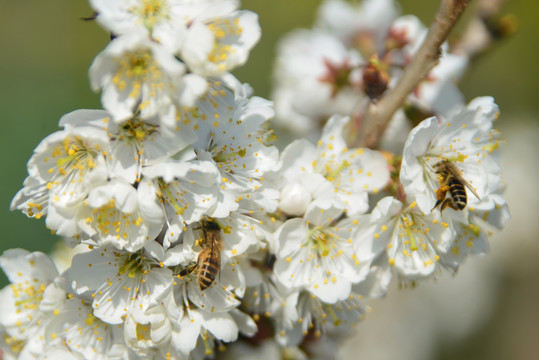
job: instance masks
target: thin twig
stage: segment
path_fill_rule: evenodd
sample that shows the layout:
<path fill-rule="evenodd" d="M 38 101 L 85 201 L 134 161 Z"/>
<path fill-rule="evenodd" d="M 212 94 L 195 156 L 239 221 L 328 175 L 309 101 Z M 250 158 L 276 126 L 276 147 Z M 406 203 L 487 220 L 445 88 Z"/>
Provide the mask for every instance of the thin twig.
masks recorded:
<path fill-rule="evenodd" d="M 363 147 L 376 148 L 380 138 L 396 110 L 403 104 L 406 98 L 427 75 L 430 71 L 437 63 L 441 54 L 440 47 L 447 38 L 451 30 L 467 6 L 468 0 L 442 0 L 437 13 L 424 41 L 404 71 L 394 88 L 388 90 L 384 96 L 376 103 L 371 103 L 363 120 L 363 130 L 360 134 L 358 144 Z"/>

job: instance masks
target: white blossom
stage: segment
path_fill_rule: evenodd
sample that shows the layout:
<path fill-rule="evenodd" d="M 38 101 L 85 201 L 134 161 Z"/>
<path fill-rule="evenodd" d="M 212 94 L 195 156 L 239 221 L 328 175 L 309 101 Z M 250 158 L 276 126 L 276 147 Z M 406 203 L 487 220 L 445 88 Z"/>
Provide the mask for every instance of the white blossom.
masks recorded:
<path fill-rule="evenodd" d="M 97 244 L 114 246 L 118 249 L 126 249 L 130 251 L 137 251 L 154 239 L 161 231 L 164 218 L 160 208 L 158 207 L 156 194 L 143 191 L 144 187 L 138 190 L 129 184 L 119 180 L 112 180 L 96 186 L 88 192 L 88 196 L 85 200 L 71 206 L 52 206 L 47 217 L 47 224 L 61 235 L 74 237 L 78 240 L 86 240 L 90 238 Z M 155 206 L 149 206 L 154 202 Z"/>
<path fill-rule="evenodd" d="M 207 86 L 206 80 L 195 75 L 186 73 L 186 66 L 179 61 L 161 45 L 151 41 L 137 33 L 133 32 L 116 38 L 94 59 L 89 71 L 91 85 L 95 91 L 102 90 L 101 98 L 104 108 L 114 116 L 115 121 L 124 121 L 139 113 L 144 118 L 152 117 L 158 114 L 161 125 L 174 128 L 176 122 L 177 105 L 193 105 L 196 99 L 205 92 Z"/>
<path fill-rule="evenodd" d="M 69 285 L 62 279 L 46 288 L 41 308 L 50 318 L 45 327 L 44 338 L 49 339 L 63 338 L 67 347 L 74 356 L 78 355 L 85 359 L 108 359 L 114 351 L 121 349 L 125 351 L 121 329 L 101 320 L 94 315 L 92 305 L 92 300 L 89 296 L 85 297 L 79 297 L 69 291 Z"/>
<path fill-rule="evenodd" d="M 139 313 L 143 313 L 152 306 L 156 306 L 170 292 L 173 283 L 172 273 L 169 269 L 161 267 L 159 260 L 151 257 L 147 252 L 141 251 L 133 253 L 116 250 L 111 248 L 104 247 L 74 256 L 72 267 L 67 272 L 67 277 L 71 283 L 76 294 L 91 296 L 92 300 L 93 314 L 100 319 L 109 324 L 121 324 L 126 314 L 135 316 Z"/>
<path fill-rule="evenodd" d="M 394 0 L 364 0 L 355 5 L 342 0 L 326 0 L 321 5 L 318 11 L 316 26 L 336 36 L 345 44 L 350 47 L 358 46 L 365 56 L 370 56 L 373 52 L 381 50 L 383 46 L 383 42 L 389 31 L 390 24 L 396 19 L 400 12 L 400 7 Z"/>
<path fill-rule="evenodd" d="M 144 178 L 139 186 L 139 191 L 148 193 L 147 197 L 156 196 L 161 204 L 163 215 L 166 220 L 167 229 L 164 238 L 164 246 L 167 247 L 179 237 L 186 225 L 199 221 L 202 217 L 217 201 L 216 179 L 218 171 L 212 162 L 206 161 L 190 160 L 192 161 L 168 161 L 149 166 L 144 169 Z M 141 205 L 155 208 L 155 203 L 149 202 Z"/>
<path fill-rule="evenodd" d="M 286 221 L 277 231 L 275 237 L 278 245 L 276 254 L 277 258 L 274 268 L 275 275 L 281 283 L 291 288 L 306 289 L 326 303 L 334 303 L 349 296 L 352 284 L 364 280 L 369 271 L 370 262 L 376 255 L 371 249 L 372 239 L 356 237 L 356 228 L 357 220 L 350 218 L 338 221 L 343 209 L 334 208 L 329 202 L 316 201 L 309 208 L 303 218 L 296 218 Z"/>
<path fill-rule="evenodd" d="M 407 195 L 416 201 L 423 212 L 428 213 L 432 210 L 436 202 L 436 192 L 439 187 L 439 177 L 436 173 L 437 164 L 443 160 L 453 162 L 462 173 L 462 178 L 472 186 L 479 198 L 469 192 L 467 197 L 468 205 L 472 206 L 480 201 L 480 199 L 495 191 L 500 186 L 499 167 L 492 153 L 497 149 L 501 140 L 499 132 L 492 128 L 492 123 L 498 115 L 498 109 L 492 98 L 484 97 L 475 99 L 466 107 L 454 112 L 447 117 L 431 118 L 424 121 L 411 131 L 404 149 L 400 178 Z"/>
<path fill-rule="evenodd" d="M 295 192 L 299 194 L 296 198 L 300 202 L 290 203 L 296 199 L 291 198 L 280 198 L 286 208 L 290 208 L 296 214 L 306 210 L 306 205 L 318 198 L 331 198 L 335 205 L 346 211 L 350 215 L 355 215 L 365 212 L 368 207 L 368 192 L 377 192 L 384 187 L 389 179 L 389 173 L 385 159 L 381 153 L 364 148 L 348 149 L 343 136 L 345 127 L 349 119 L 341 116 L 335 116 L 330 119 L 325 127 L 321 138 L 316 146 L 305 140 L 296 140 L 286 147 L 281 154 L 280 165 L 277 182 L 284 187 L 280 195 L 286 195 L 286 191 L 294 185 Z"/>
<path fill-rule="evenodd" d="M 11 209 L 17 208 L 25 213 L 30 217 L 40 218 L 46 215 L 49 207 L 52 203 L 62 206 L 73 204 L 85 198 L 88 194 L 89 189 L 95 184 L 106 180 L 108 175 L 106 163 L 106 155 L 109 149 L 109 140 L 105 131 L 89 126 L 78 126 L 74 127 L 67 127 L 48 136 L 37 146 L 28 164 L 28 175 L 23 187 L 12 200 Z M 64 117 L 85 117 L 85 111 L 69 113 Z"/>
<path fill-rule="evenodd" d="M 260 38 L 260 31 L 257 14 L 247 10 L 237 11 L 238 1 L 223 0 L 217 1 L 201 0 L 196 2 L 190 2 L 191 7 L 186 14 L 186 19 L 189 24 L 180 52 L 181 57 L 192 71 L 203 76 L 221 76 L 246 62 L 250 51 Z"/>
<path fill-rule="evenodd" d="M 336 37 L 321 31 L 296 30 L 279 42 L 278 55 L 276 62 L 274 92 L 272 96 L 275 102 L 277 115 L 276 120 L 279 125 L 301 134 L 307 134 L 313 130 L 313 123 L 321 123 L 334 114 L 351 114 L 358 102 L 357 92 L 360 85 L 361 74 L 358 69 L 359 65 L 363 62 L 361 55 L 354 49 L 347 49 Z"/>
<path fill-rule="evenodd" d="M 266 145 L 266 130 L 263 125 L 274 113 L 269 101 L 259 98 L 235 98 L 234 93 L 223 85 L 222 81 L 214 81 L 208 93 L 197 102 L 196 109 L 186 109 L 182 115 L 183 119 L 187 118 L 196 123 L 194 127 L 197 137 L 193 147 L 199 160 L 212 161 L 219 171 L 217 181 L 219 188 L 218 201 L 214 208 L 208 215 L 216 217 L 224 217 L 238 208 L 238 202 L 243 194 L 248 194 L 262 187 L 265 172 L 273 169 L 277 160 L 278 152 L 275 147 Z"/>
<path fill-rule="evenodd" d="M 416 203 L 404 204 L 390 196 L 379 201 L 372 213 L 367 224 L 358 229 L 358 236 L 370 239 L 375 243 L 374 249 L 382 249 L 381 255 L 386 263 L 382 264 L 378 263 L 377 276 L 383 276 L 383 271 L 390 267 L 396 271 L 399 276 L 399 280 L 405 283 L 433 276 L 444 267 L 455 272 L 459 264 L 452 264 L 446 260 L 450 256 L 450 250 L 454 243 L 456 232 L 450 223 L 443 221 L 438 213 L 424 214 Z"/>
<path fill-rule="evenodd" d="M 0 265 L 10 281 L 10 285 L 4 288 L 0 292 L 0 325 L 6 332 L 10 342 L 14 345 L 18 342 L 28 340 L 35 336 L 41 323 L 45 318 L 39 307 L 44 295 L 45 289 L 58 276 L 58 272 L 54 264 L 47 255 L 40 252 L 31 252 L 21 249 L 11 249 L 4 252 L 0 257 Z"/>
<path fill-rule="evenodd" d="M 177 51 L 181 45 L 182 39 L 185 35 L 187 24 L 184 18 L 184 0 L 90 0 L 91 6 L 98 12 L 97 21 L 114 34 L 119 35 L 128 34 L 132 32 L 138 32 L 165 46 L 171 52 Z"/>

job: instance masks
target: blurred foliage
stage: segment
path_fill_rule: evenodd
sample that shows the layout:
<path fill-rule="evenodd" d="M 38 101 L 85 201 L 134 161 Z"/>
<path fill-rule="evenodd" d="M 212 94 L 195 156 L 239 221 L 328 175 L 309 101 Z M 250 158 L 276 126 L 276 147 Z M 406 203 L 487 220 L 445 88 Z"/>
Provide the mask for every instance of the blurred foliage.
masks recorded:
<path fill-rule="evenodd" d="M 103 49 L 109 40 L 108 34 L 92 21 L 84 21 L 80 18 L 91 16 L 92 11 L 84 0 L 0 0 L 0 76 L 0 105 L 3 127 L 0 133 L 0 147 L 2 176 L 0 180 L 0 225 L 3 232 L 0 251 L 15 247 L 48 252 L 57 240 L 44 226 L 44 221 L 28 219 L 19 212 L 9 212 L 9 203 L 21 186 L 26 174 L 26 163 L 38 143 L 47 135 L 57 130 L 57 122 L 62 115 L 78 108 L 100 108 L 99 96 L 90 90 L 87 75 L 87 70 L 96 54 Z M 462 89 L 468 99 L 482 95 L 493 95 L 502 110 L 501 122 L 509 123 L 522 115 L 536 116 L 539 112 L 539 102 L 534 98 L 539 91 L 539 47 L 539 23 L 536 18 L 539 13 L 539 1 L 510 0 L 501 12 L 514 14 L 518 22 L 518 33 L 498 44 L 472 64 L 462 82 Z M 262 29 L 262 38 L 246 65 L 235 72 L 239 79 L 252 85 L 256 95 L 268 97 L 271 91 L 271 77 L 276 44 L 283 34 L 295 28 L 312 26 L 319 0 L 244 0 L 242 7 L 258 12 Z M 431 0 L 402 0 L 403 14 L 416 14 L 425 24 L 429 24 L 439 3 Z M 2 286 L 6 282 L 2 276 Z"/>

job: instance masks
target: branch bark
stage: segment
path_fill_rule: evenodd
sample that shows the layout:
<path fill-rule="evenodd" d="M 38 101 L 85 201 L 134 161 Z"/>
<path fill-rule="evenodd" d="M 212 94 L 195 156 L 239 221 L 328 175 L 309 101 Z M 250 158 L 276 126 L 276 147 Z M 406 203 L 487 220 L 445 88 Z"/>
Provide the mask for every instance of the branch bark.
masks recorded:
<path fill-rule="evenodd" d="M 468 0 L 442 0 L 441 4 L 424 41 L 406 68 L 394 88 L 388 90 L 384 96 L 376 103 L 370 104 L 363 120 L 363 127 L 359 137 L 358 145 L 363 147 L 376 148 L 380 138 L 387 126 L 393 115 L 404 102 L 406 98 L 427 75 L 430 71 L 437 63 L 441 54 L 440 48 L 442 44 L 447 38 L 450 32 L 468 4 Z"/>

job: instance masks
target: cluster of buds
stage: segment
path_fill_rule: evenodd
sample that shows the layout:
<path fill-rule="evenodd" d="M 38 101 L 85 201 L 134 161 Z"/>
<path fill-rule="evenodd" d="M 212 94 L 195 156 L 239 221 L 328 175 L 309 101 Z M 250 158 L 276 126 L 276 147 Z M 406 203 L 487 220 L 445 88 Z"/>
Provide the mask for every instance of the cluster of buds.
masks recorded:
<path fill-rule="evenodd" d="M 281 44 L 276 71 L 275 112 L 271 101 L 251 96 L 251 89 L 229 73 L 244 62 L 260 36 L 256 13 L 240 10 L 236 0 L 90 0 L 98 21 L 111 35 L 111 43 L 95 58 L 89 73 L 93 89 L 100 91 L 103 110 L 77 110 L 63 116 L 58 124 L 62 129 L 43 139 L 28 162 L 28 177 L 10 205 L 31 217 L 40 219 L 72 249 L 66 266 L 42 253 L 13 248 L 0 256 L 0 264 L 12 284 L 0 291 L 0 347 L 5 358 L 128 359 L 201 359 L 215 356 L 216 349 L 233 354 L 275 346 L 278 357 L 324 357 L 334 340 L 343 337 L 368 309 L 362 299 L 384 296 L 393 277 L 405 285 L 435 277 L 443 270 L 454 272 L 468 255 L 487 252 L 489 228 L 502 228 L 509 217 L 495 151 L 502 140 L 492 124 L 499 112 L 491 97 L 476 98 L 466 106 L 455 83 L 468 59 L 450 53 L 444 44 L 440 62 L 401 106 L 384 138 L 383 150 L 349 146 L 368 104 L 376 103 L 401 75 L 427 32 L 414 16 L 397 17 L 398 9 L 391 0 L 366 0 L 360 9 L 339 0 L 328 0 L 322 5 L 316 29 L 292 33 Z M 298 139 L 280 149 L 271 144 L 275 137 L 268 121 L 274 117 L 281 124 L 317 140 Z M 420 121 L 409 116 L 412 108 L 433 116 Z"/>

